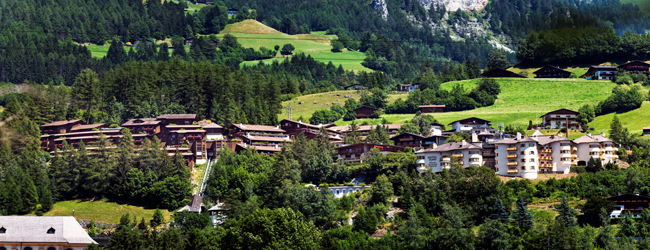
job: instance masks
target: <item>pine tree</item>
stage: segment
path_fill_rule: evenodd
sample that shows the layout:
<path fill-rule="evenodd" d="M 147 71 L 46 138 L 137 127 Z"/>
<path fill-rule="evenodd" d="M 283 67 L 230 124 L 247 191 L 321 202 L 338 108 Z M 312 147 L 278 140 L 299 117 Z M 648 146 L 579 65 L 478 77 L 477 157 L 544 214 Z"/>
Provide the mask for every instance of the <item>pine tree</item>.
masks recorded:
<path fill-rule="evenodd" d="M 624 130 L 622 125 L 619 120 L 619 119 L 616 114 L 615 114 L 610 124 L 610 128 L 609 132 L 610 138 L 611 139 L 616 143 L 621 143 L 625 141 L 626 139 L 624 135 Z"/>
<path fill-rule="evenodd" d="M 143 217 L 138 225 L 138 229 L 143 231 L 147 230 L 147 225 L 146 225 L 144 217 Z"/>
<path fill-rule="evenodd" d="M 533 214 L 528 210 L 527 205 L 523 198 L 524 197 L 520 197 L 516 204 L 516 210 L 513 216 L 514 221 L 515 221 L 521 230 L 525 232 L 533 228 L 534 223 L 533 220 Z"/>
<path fill-rule="evenodd" d="M 167 43 L 164 43 L 160 45 L 160 48 L 157 54 L 156 59 L 158 61 L 168 61 L 169 59 L 169 51 Z"/>
<path fill-rule="evenodd" d="M 278 125 L 277 115 L 281 113 L 282 106 L 280 97 L 281 93 L 278 81 L 275 77 L 271 77 L 268 82 L 267 88 L 266 99 L 269 109 L 268 117 L 270 117 L 268 125 Z"/>
<path fill-rule="evenodd" d="M 557 217 L 561 217 L 566 227 L 572 227 L 577 226 L 577 223 L 576 218 L 574 213 L 574 209 L 570 207 L 566 198 L 566 195 L 563 195 L 561 204 L 559 205 L 557 209 L 559 214 Z"/>
<path fill-rule="evenodd" d="M 376 230 L 377 225 L 378 221 L 375 215 L 371 213 L 366 211 L 363 206 L 359 206 L 359 209 L 357 214 L 353 219 L 353 230 L 365 232 L 369 234 L 373 234 Z"/>
<path fill-rule="evenodd" d="M 625 237 L 636 237 L 638 234 L 637 226 L 632 214 L 629 211 L 624 214 L 624 218 L 620 223 L 619 227 L 620 231 L 619 230 L 619 235 Z"/>
<path fill-rule="evenodd" d="M 164 221 L 164 217 L 162 213 L 159 209 L 156 209 L 153 215 L 153 217 L 151 221 L 150 222 L 151 227 L 155 229 L 156 228 L 161 225 Z"/>
<path fill-rule="evenodd" d="M 508 212 L 503 204 L 501 199 L 500 198 L 495 201 L 491 214 L 489 218 L 497 220 L 499 220 L 504 223 L 505 223 L 509 222 L 510 216 L 509 212 Z"/>

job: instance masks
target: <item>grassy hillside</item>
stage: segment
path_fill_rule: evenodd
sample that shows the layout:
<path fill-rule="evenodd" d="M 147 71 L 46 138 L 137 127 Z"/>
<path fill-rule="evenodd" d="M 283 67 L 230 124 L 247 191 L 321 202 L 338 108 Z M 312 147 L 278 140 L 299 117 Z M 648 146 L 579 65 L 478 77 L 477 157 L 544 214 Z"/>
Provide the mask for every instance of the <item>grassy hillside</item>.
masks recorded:
<path fill-rule="evenodd" d="M 539 117 L 547 112 L 561 108 L 577 109 L 584 104 L 595 104 L 609 96 L 615 84 L 609 81 L 590 81 L 582 79 L 504 79 L 497 79 L 501 86 L 502 92 L 493 106 L 458 112 L 447 112 L 433 115 L 434 117 L 444 124 L 457 120 L 469 117 L 477 117 L 490 120 L 495 124 L 516 125 L 527 126 L 530 119 L 535 123 L 541 122 Z M 410 120 L 414 114 L 394 114 L 381 116 L 392 123 L 402 123 Z M 443 84 L 442 89 L 451 89 L 454 84 L 462 84 L 467 89 L 473 88 L 478 80 L 468 80 L 466 81 L 450 82 Z M 371 124 L 379 124 L 382 119 L 366 119 Z M 339 125 L 349 124 L 349 122 L 337 121 Z M 358 123 L 365 120 L 357 120 Z"/>
<path fill-rule="evenodd" d="M 628 128 L 629 132 L 639 134 L 641 133 L 643 127 L 650 127 L 650 102 L 645 101 L 642 105 L 641 108 L 624 113 L 616 114 L 624 127 Z M 614 113 L 606 115 L 598 116 L 595 120 L 596 126 L 596 130 L 598 133 L 603 132 L 607 133 L 609 129 L 609 125 L 614 117 Z M 593 126 L 593 123 L 590 123 L 590 126 Z"/>
<path fill-rule="evenodd" d="M 255 20 L 246 20 L 241 22 L 227 25 L 224 30 L 217 35 L 220 38 L 229 33 L 237 38 L 239 43 L 244 47 L 258 49 L 262 46 L 272 50 L 276 44 L 281 47 L 285 44 L 292 44 L 295 48 L 294 53 L 302 53 L 309 54 L 317 60 L 327 63 L 330 61 L 337 66 L 340 64 L 347 70 L 364 71 L 373 71 L 362 66 L 361 63 L 365 57 L 363 53 L 355 51 L 347 51 L 335 53 L 331 51 L 330 41 L 337 37 L 333 35 L 325 35 L 324 32 L 314 32 L 310 34 L 288 35 L 280 32 Z M 278 53 L 276 58 L 264 60 L 265 63 L 269 63 L 273 60 L 284 60 L 284 56 Z M 248 61 L 243 64 L 250 65 L 255 65 L 260 61 Z"/>
<path fill-rule="evenodd" d="M 46 216 L 71 216 L 73 209 L 75 218 L 80 219 L 115 224 L 119 223 L 120 217 L 124 214 L 129 213 L 132 219 L 134 216 L 138 218 L 138 222 L 143 216 L 147 222 L 152 219 L 155 209 L 145 209 L 141 207 L 105 201 L 90 201 L 72 200 L 70 201 L 64 201 L 55 203 L 52 210 L 44 214 Z M 161 210 L 164 216 L 165 221 L 169 221 L 172 213 L 165 210 Z"/>
<path fill-rule="evenodd" d="M 646 0 L 621 0 L 620 2 L 625 4 L 626 3 L 631 3 L 637 5 L 644 14 L 645 12 L 645 15 L 650 15 L 650 1 Z"/>
<path fill-rule="evenodd" d="M 283 119 L 288 118 L 288 108 L 291 103 L 292 112 L 292 119 L 297 120 L 301 115 L 305 121 L 308 121 L 314 111 L 321 109 L 328 109 L 335 103 L 343 106 L 346 100 L 345 95 L 350 96 L 356 100 L 359 101 L 361 91 L 351 90 L 346 91 L 340 91 L 321 93 L 303 96 L 295 98 L 289 101 L 282 102 L 283 108 L 282 113 L 278 116 L 280 120 Z M 405 94 L 390 94 L 388 100 L 390 104 L 399 98 L 405 99 L 408 96 Z M 303 104 L 299 103 L 303 102 Z"/>

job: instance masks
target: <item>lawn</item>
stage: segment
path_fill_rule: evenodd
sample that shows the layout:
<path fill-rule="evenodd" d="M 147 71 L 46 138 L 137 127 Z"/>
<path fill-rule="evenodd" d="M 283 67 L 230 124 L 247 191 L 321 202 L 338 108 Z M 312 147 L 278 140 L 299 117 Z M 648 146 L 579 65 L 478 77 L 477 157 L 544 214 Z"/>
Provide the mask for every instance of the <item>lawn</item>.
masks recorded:
<path fill-rule="evenodd" d="M 493 106 L 464 111 L 433 114 L 436 119 L 443 124 L 447 124 L 453 121 L 469 117 L 476 117 L 491 120 L 494 126 L 501 123 L 505 125 L 520 125 L 526 127 L 530 119 L 535 123 L 541 123 L 540 116 L 550 111 L 562 108 L 567 108 L 575 110 L 585 104 L 595 104 L 608 97 L 615 84 L 609 81 L 590 81 L 582 79 L 517 79 L 504 78 L 496 80 L 500 83 L 502 90 Z M 391 123 L 403 123 L 409 121 L 414 114 L 391 114 L 381 116 Z M 461 84 L 468 90 L 475 87 L 477 80 L 468 80 L 464 81 L 450 82 L 443 84 L 442 88 L 450 90 L 455 84 Z M 382 119 L 363 119 L 355 122 L 367 122 L 371 124 L 380 124 Z M 351 123 L 340 120 L 336 122 L 339 126 Z"/>
<path fill-rule="evenodd" d="M 72 216 L 74 209 L 74 215 L 76 219 L 89 220 L 113 224 L 117 224 L 123 214 L 130 214 L 131 218 L 136 217 L 139 219 L 144 217 L 148 221 L 151 219 L 156 209 L 145 209 L 141 207 L 105 201 L 92 201 L 70 200 L 55 203 L 52 210 L 44 214 L 46 216 Z M 164 216 L 165 221 L 169 221 L 172 213 L 165 210 L 161 210 Z"/>
<path fill-rule="evenodd" d="M 650 102 L 645 101 L 642 105 L 641 108 L 624 113 L 616 114 L 623 126 L 627 128 L 630 133 L 641 134 L 643 127 L 650 127 Z M 615 114 L 611 113 L 606 115 L 596 117 L 595 121 L 596 127 L 596 132 L 599 133 L 603 132 L 607 133 L 610 127 L 610 124 Z M 593 127 L 593 122 L 589 125 Z"/>
<path fill-rule="evenodd" d="M 111 44 L 107 43 L 106 44 L 102 46 L 103 45 L 90 44 L 86 45 L 86 46 L 91 53 L 91 56 L 100 59 L 106 56 L 109 49 L 110 45 Z"/>
<path fill-rule="evenodd" d="M 195 4 L 191 2 L 187 1 L 186 0 L 186 5 L 187 3 L 188 7 L 186 10 L 186 14 L 189 11 L 197 11 L 206 6 L 208 5 L 202 4 Z M 179 3 L 179 1 L 177 0 L 170 0 L 175 3 Z"/>
<path fill-rule="evenodd" d="M 346 100 L 345 95 L 350 96 L 357 101 L 359 101 L 361 91 L 351 90 L 341 91 L 329 92 L 307 95 L 295 98 L 289 101 L 282 102 L 283 108 L 282 113 L 277 117 L 281 120 L 282 119 L 288 118 L 288 109 L 290 103 L 292 110 L 292 120 L 298 120 L 301 115 L 306 123 L 314 111 L 320 109 L 328 109 L 335 103 L 344 106 Z M 393 102 L 398 98 L 406 99 L 407 95 L 403 94 L 390 94 L 388 98 L 389 103 Z M 299 103 L 303 102 L 303 104 Z"/>

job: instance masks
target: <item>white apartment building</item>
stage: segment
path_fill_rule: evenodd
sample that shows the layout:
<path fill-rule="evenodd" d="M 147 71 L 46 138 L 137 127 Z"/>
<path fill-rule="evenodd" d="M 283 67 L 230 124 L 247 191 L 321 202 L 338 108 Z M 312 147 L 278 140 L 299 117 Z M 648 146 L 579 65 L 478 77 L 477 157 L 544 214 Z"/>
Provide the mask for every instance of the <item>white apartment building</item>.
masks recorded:
<path fill-rule="evenodd" d="M 464 167 L 484 165 L 482 154 L 484 145 L 494 144 L 494 164 L 496 173 L 503 176 L 513 176 L 536 180 L 538 173 L 555 173 L 568 174 L 571 166 L 584 165 L 591 157 L 600 159 L 604 165 L 609 162 L 616 163 L 618 156 L 616 155 L 617 149 L 611 140 L 602 135 L 592 135 L 588 134 L 572 141 L 568 138 L 561 135 L 544 136 L 537 132 L 532 137 L 523 137 L 519 133 L 515 139 L 488 140 L 488 142 L 475 145 L 467 142 L 445 144 L 416 152 L 417 158 L 418 172 L 423 173 L 427 171 L 440 172 L 449 166 L 450 157 L 458 157 L 462 162 Z"/>
<path fill-rule="evenodd" d="M 610 163 L 608 162 L 616 163 L 618 159 L 618 154 L 617 156 L 618 149 L 614 143 L 611 139 L 605 137 L 604 134 L 596 135 L 592 135 L 588 133 L 587 134 L 573 141 L 577 146 L 577 160 L 580 165 L 584 165 L 588 162 L 589 158 L 596 158 L 601 160 L 603 164 Z"/>
<path fill-rule="evenodd" d="M 481 147 L 472 144 L 465 141 L 460 142 L 455 142 L 443 144 L 441 145 L 433 144 L 432 148 L 423 149 L 416 152 L 417 158 L 417 164 L 419 173 L 423 173 L 429 170 L 435 173 L 441 172 L 445 169 L 449 169 L 450 167 L 451 158 L 454 157 L 459 159 L 464 167 L 483 165 L 482 151 Z"/>
<path fill-rule="evenodd" d="M 491 126 L 491 122 L 490 121 L 474 117 L 469 117 L 471 118 L 467 118 L 449 123 L 452 127 L 452 131 L 453 130 L 457 132 L 462 132 L 471 133 L 472 131 L 476 131 L 493 130 Z"/>

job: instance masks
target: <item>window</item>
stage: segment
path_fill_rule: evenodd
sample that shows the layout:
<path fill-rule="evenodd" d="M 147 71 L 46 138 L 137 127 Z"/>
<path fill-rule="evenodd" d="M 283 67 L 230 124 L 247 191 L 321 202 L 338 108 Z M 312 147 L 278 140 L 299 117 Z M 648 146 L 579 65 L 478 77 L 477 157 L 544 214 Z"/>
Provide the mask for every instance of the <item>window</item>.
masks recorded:
<path fill-rule="evenodd" d="M 495 163 L 498 164 L 499 164 L 499 160 L 495 160 Z"/>
<path fill-rule="evenodd" d="M 530 169 L 533 170 L 536 168 L 533 166 L 532 165 Z"/>
<path fill-rule="evenodd" d="M 525 155 L 525 151 L 521 151 L 520 153 L 521 155 Z"/>
<path fill-rule="evenodd" d="M 532 158 L 531 157 L 530 162 L 535 162 L 535 160 L 536 159 Z"/>
<path fill-rule="evenodd" d="M 0 227 L 0 234 L 5 234 L 6 233 L 6 229 L 4 227 Z"/>
<path fill-rule="evenodd" d="M 525 147 L 525 144 L 521 144 L 521 147 Z"/>
<path fill-rule="evenodd" d="M 55 228 L 54 230 L 51 226 L 51 228 L 47 230 L 47 234 L 55 234 Z"/>
<path fill-rule="evenodd" d="M 47 250 L 56 250 L 56 248 L 52 247 L 48 247 Z"/>
<path fill-rule="evenodd" d="M 4 247 L 0 247 L 0 250 L 8 250 Z"/>
<path fill-rule="evenodd" d="M 521 159 L 521 162 L 526 162 L 525 159 Z"/>
<path fill-rule="evenodd" d="M 529 154 L 530 155 L 535 155 L 535 152 L 534 151 L 530 151 Z"/>

